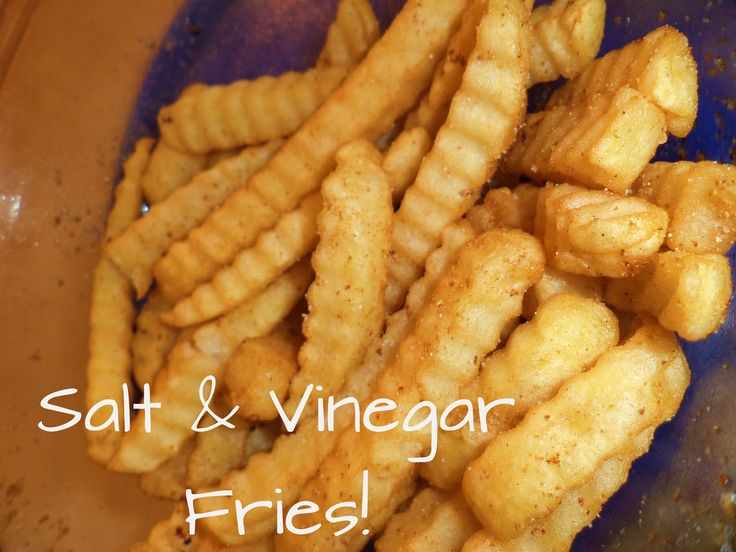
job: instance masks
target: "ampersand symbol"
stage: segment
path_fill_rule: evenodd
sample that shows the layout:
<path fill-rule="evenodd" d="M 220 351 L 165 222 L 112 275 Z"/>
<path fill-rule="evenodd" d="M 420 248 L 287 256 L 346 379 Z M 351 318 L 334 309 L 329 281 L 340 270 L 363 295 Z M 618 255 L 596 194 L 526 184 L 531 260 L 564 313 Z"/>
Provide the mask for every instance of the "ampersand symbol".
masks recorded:
<path fill-rule="evenodd" d="M 214 396 L 216 387 L 216 379 L 213 375 L 209 375 L 202 380 L 199 389 L 199 398 L 203 407 L 191 428 L 194 432 L 206 432 L 221 426 L 224 426 L 230 429 L 235 429 L 234 425 L 228 421 L 240 408 L 236 405 L 226 416 L 221 417 L 209 407 Z M 203 417 L 208 414 L 215 420 L 214 423 L 206 427 L 200 428 L 199 424 Z M 209 384 L 209 395 L 205 398 L 206 389 Z"/>

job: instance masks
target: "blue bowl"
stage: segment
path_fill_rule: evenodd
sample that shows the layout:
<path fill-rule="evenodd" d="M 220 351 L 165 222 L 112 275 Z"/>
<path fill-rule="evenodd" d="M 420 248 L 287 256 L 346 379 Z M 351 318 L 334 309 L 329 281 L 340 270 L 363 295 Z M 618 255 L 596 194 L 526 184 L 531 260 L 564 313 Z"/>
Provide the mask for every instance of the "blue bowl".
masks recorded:
<path fill-rule="evenodd" d="M 736 472 L 736 310 L 732 305 L 726 325 L 715 335 L 698 343 L 682 343 L 693 371 L 693 381 L 677 418 L 659 430 L 650 452 L 635 463 L 627 484 L 611 499 L 593 525 L 578 536 L 573 549 L 577 552 L 596 550 L 647 550 L 688 551 L 717 550 L 723 545 L 728 523 L 720 506 L 721 494 L 732 490 Z M 129 153 L 137 136 L 156 134 L 156 113 L 160 107 L 172 102 L 186 86 L 194 82 L 217 83 L 308 68 L 315 61 L 327 27 L 334 16 L 337 0 L 189 0 L 178 14 L 148 72 L 124 140 L 121 159 Z M 605 36 L 600 53 L 618 48 L 661 25 L 670 23 L 688 36 L 700 71 L 700 101 L 697 124 L 687 139 L 671 139 L 657 152 L 657 160 L 706 159 L 732 163 L 736 161 L 736 37 L 736 3 L 732 0 L 711 1 L 693 0 L 609 0 Z M 400 0 L 373 0 L 373 5 L 384 29 L 404 2 Z M 537 106 L 555 85 L 543 85 L 532 91 L 531 104 Z M 735 249 L 729 254 L 733 265 Z"/>

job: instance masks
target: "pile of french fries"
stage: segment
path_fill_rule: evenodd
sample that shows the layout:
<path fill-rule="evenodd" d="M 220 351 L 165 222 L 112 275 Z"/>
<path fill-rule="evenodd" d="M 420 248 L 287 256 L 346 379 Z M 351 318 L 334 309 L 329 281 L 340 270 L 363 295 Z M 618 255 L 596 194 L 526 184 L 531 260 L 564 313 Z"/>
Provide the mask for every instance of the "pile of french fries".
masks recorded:
<path fill-rule="evenodd" d="M 409 0 L 382 37 L 368 0 L 341 0 L 318 61 L 309 71 L 215 86 L 193 85 L 159 113 L 159 139 L 141 138 L 127 163 L 109 218 L 93 286 L 87 404 L 118 396 L 122 383 L 151 384 L 154 401 L 163 403 L 147 433 L 139 416 L 128 434 L 107 430 L 88 433 L 89 455 L 112 470 L 139 474 L 143 490 L 181 502 L 135 551 L 359 551 L 373 538 L 377 551 L 565 551 L 627 478 L 632 461 L 647 451 L 656 428 L 674 416 L 689 382 L 689 369 L 676 336 L 697 341 L 720 329 L 733 291 L 727 252 L 736 240 L 736 168 L 712 162 L 650 163 L 667 135 L 686 136 L 694 124 L 698 101 L 697 69 L 685 36 L 668 25 L 596 60 L 605 21 L 605 0 L 559 0 L 533 10 L 530 0 Z M 515 406 L 491 411 L 485 431 L 440 432 L 434 461 L 417 465 L 405 459 L 424 455 L 431 443 L 427 432 L 355 432 L 349 414 L 337 415 L 335 431 L 322 432 L 306 421 L 290 433 L 282 427 L 270 390 L 291 416 L 310 383 L 324 396 L 393 399 L 399 408 L 376 416 L 384 424 L 398 419 L 421 400 L 445 407 L 460 399 L 513 397 Z M 273 511 L 250 511 L 244 535 L 231 515 L 207 518 L 193 537 L 186 529 L 185 489 L 227 488 L 244 501 L 359 502 L 364 469 L 371 473 L 370 515 L 339 537 L 327 526 L 306 535 L 277 533 Z M 199 383 L 210 374 L 218 380 L 214 410 L 222 415 L 239 405 L 234 427 L 195 434 L 190 426 L 200 409 Z M 563 77 L 567 79 L 540 112 L 527 113 L 527 88 Z M 296 524 L 307 527 L 320 520 L 307 512 Z M 207 510 L 229 506 L 212 499 Z"/>

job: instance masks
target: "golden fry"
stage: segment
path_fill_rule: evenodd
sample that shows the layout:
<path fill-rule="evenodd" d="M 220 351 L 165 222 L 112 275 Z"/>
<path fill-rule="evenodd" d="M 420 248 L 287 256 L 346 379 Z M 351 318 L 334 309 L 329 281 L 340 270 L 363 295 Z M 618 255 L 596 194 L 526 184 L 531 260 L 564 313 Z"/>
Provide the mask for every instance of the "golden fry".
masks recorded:
<path fill-rule="evenodd" d="M 685 339 L 693 341 L 705 338 L 721 326 L 727 313 L 732 291 L 731 271 L 728 259 L 722 255 L 712 254 L 692 254 L 668 251 L 658 255 L 646 268 L 633 278 L 609 280 L 606 285 L 605 297 L 607 302 L 623 310 L 648 313 L 656 317 L 664 327 L 676 332 Z"/>
<path fill-rule="evenodd" d="M 391 184 L 393 201 L 394 205 L 399 205 L 407 188 L 414 182 L 421 162 L 432 146 L 432 138 L 423 127 L 416 127 L 400 133 L 393 141 L 385 152 L 383 162 L 383 170 L 387 175 Z"/>
<path fill-rule="evenodd" d="M 463 478 L 463 493 L 474 512 L 493 536 L 506 540 L 519 537 L 536 521 L 553 512 L 560 504 L 568 491 L 588 482 L 604 462 L 628 449 L 632 440 L 643 431 L 665 421 L 674 414 L 673 402 L 678 405 L 689 382 L 689 372 L 686 360 L 674 335 L 655 324 L 642 326 L 627 342 L 604 353 L 592 369 L 569 380 L 554 398 L 531 409 L 519 425 L 495 438 L 480 457 L 470 465 Z"/>
<path fill-rule="evenodd" d="M 534 233 L 534 222 L 536 214 L 537 199 L 539 188 L 530 184 L 520 184 L 512 189 L 506 188 L 498 188 L 489 190 L 482 204 L 471 207 L 467 212 L 466 217 L 478 232 L 487 231 L 494 228 L 517 228 L 529 233 Z"/>
<path fill-rule="evenodd" d="M 176 345 L 170 354 L 167 365 L 156 378 L 152 395 L 152 402 L 159 402 L 166 407 L 156 411 L 151 424 L 151 432 L 146 432 L 142 416 L 135 419 L 130 432 L 126 434 L 108 465 L 111 470 L 128 472 L 144 473 L 154 469 L 166 460 L 176 454 L 181 445 L 192 433 L 191 426 L 202 407 L 198 394 L 201 381 L 207 376 L 221 377 L 226 362 L 244 339 L 267 334 L 286 316 L 304 293 L 312 276 L 311 268 L 303 261 L 291 269 L 260 294 L 215 322 L 200 327 L 191 338 Z"/>
<path fill-rule="evenodd" d="M 280 485 L 284 493 L 278 497 L 288 506 L 296 502 L 303 487 L 316 472 L 324 459 L 331 453 L 341 432 L 345 430 L 351 421 L 349 417 L 337 415 L 336 420 L 336 432 L 319 432 L 312 421 L 306 421 L 292 434 L 282 436 L 275 444 L 270 454 L 255 455 L 244 470 L 234 471 L 221 484 L 234 490 L 234 496 L 262 500 L 275 500 L 274 489 Z M 354 396 L 360 401 L 367 400 L 374 387 L 376 378 L 393 359 L 400 344 L 410 331 L 417 315 L 429 299 L 439 278 L 454 261 L 458 250 L 476 235 L 467 222 L 461 221 L 445 229 L 442 246 L 433 252 L 428 259 L 426 274 L 412 286 L 407 297 L 406 307 L 388 318 L 384 334 L 371 345 L 362 364 L 350 375 L 339 397 Z M 255 511 L 249 514 L 248 533 L 243 537 L 234 532 L 234 516 L 207 519 L 205 523 L 211 531 L 227 543 L 250 542 L 272 535 L 275 530 L 275 521 L 269 513 L 264 511 Z M 219 503 L 213 502 L 210 507 L 217 507 Z M 292 462 L 295 457 L 300 458 L 298 463 Z"/>
<path fill-rule="evenodd" d="M 544 82 L 553 81 L 562 76 L 568 79 L 576 75 L 595 58 L 600 47 L 604 32 L 606 7 L 605 0 L 556 0 L 550 4 L 541 6 L 533 10 L 530 21 L 533 37 L 531 51 L 529 85 Z"/>
<path fill-rule="evenodd" d="M 392 216 L 391 191 L 388 179 L 381 167 L 382 159 L 379 152 L 367 142 L 357 141 L 345 145 L 337 152 L 337 168 L 322 184 L 321 192 L 324 206 L 318 220 L 319 243 L 312 257 L 315 279 L 308 292 L 309 313 L 304 321 L 303 330 L 306 339 L 299 352 L 299 371 L 290 382 L 290 409 L 296 405 L 308 385 L 322 386 L 325 396 L 340 389 L 347 374 L 361 362 L 372 339 L 380 335 L 385 319 L 384 297 Z"/>
<path fill-rule="evenodd" d="M 577 274 L 621 278 L 637 273 L 657 253 L 665 238 L 668 224 L 668 216 L 666 211 L 640 198 L 620 196 L 611 192 L 587 190 L 567 185 L 547 186 L 539 195 L 537 215 L 535 223 L 537 236 L 544 242 L 550 264 L 559 269 Z"/>
<path fill-rule="evenodd" d="M 173 347 L 177 340 L 179 332 L 161 321 L 160 315 L 171 308 L 171 304 L 161 297 L 160 293 L 154 289 L 148 296 L 144 305 L 139 312 L 135 322 L 136 330 L 132 339 L 131 346 L 133 375 L 138 386 L 142 388 L 145 383 L 152 384 L 156 375 L 164 365 L 168 354 Z"/>
<path fill-rule="evenodd" d="M 541 305 L 555 295 L 566 293 L 599 301 L 603 301 L 603 280 L 600 278 L 565 272 L 547 265 L 541 280 L 529 289 L 524 299 L 523 317 L 528 320 L 532 319 Z"/>
<path fill-rule="evenodd" d="M 484 360 L 478 378 L 463 392 L 463 396 L 471 400 L 483 396 L 487 401 L 509 397 L 515 400 L 515 406 L 492 410 L 488 422 L 488 432 L 474 431 L 465 428 L 457 432 L 442 432 L 440 436 L 437 458 L 433 462 L 420 466 L 420 472 L 424 478 L 440 488 L 451 489 L 458 485 L 468 464 L 479 456 L 497 434 L 513 426 L 533 406 L 552 397 L 566 380 L 586 370 L 604 352 L 618 343 L 619 334 L 616 316 L 601 303 L 569 294 L 559 294 L 545 302 L 532 320 L 514 330 L 504 348 L 497 351 Z"/>
<path fill-rule="evenodd" d="M 376 416 L 382 424 L 398 419 L 421 400 L 432 401 L 440 410 L 457 398 L 463 386 L 472 381 L 479 367 L 479 360 L 497 346 L 504 324 L 521 313 L 522 293 L 541 276 L 544 260 L 540 244 L 533 237 L 517 230 L 494 230 L 478 237 L 461 248 L 454 263 L 439 280 L 428 303 L 419 314 L 411 331 L 401 344 L 393 361 L 377 383 L 376 396 L 391 398 L 397 402 L 399 410 Z M 368 519 L 359 519 L 354 531 L 335 537 L 328 527 L 306 535 L 283 534 L 276 537 L 277 550 L 360 550 L 369 538 L 362 531 L 374 534 L 381 530 L 401 502 L 413 492 L 416 465 L 406 460 L 429 449 L 429 433 L 395 430 L 384 433 L 358 432 L 348 431 L 342 434 L 333 453 L 324 460 L 317 475 L 305 486 L 300 498 L 330 504 L 345 500 L 356 500 L 362 493 L 362 471 L 366 469 L 373 474 L 373 482 L 367 489 L 370 512 Z M 311 525 L 317 517 L 305 514 L 296 522 L 300 526 Z"/>
<path fill-rule="evenodd" d="M 184 498 L 187 485 L 187 468 L 190 457 L 195 447 L 194 439 L 188 439 L 182 446 L 178 453 L 151 472 L 141 474 L 139 481 L 141 489 L 146 493 L 152 496 L 174 500 L 179 500 Z"/>
<path fill-rule="evenodd" d="M 414 497 L 408 509 L 393 516 L 389 522 L 383 534 L 375 543 L 376 552 L 421 552 L 430 551 L 459 552 L 467 538 L 481 526 L 459 493 L 451 494 L 431 488 L 426 488 Z"/>
<path fill-rule="evenodd" d="M 316 67 L 333 66 L 352 67 L 361 61 L 367 52 L 380 36 L 380 27 L 372 8 L 368 0 L 340 0 L 337 7 L 336 17 L 328 30 L 325 43 L 316 63 Z"/>
<path fill-rule="evenodd" d="M 143 194 L 148 203 L 152 205 L 163 200 L 175 190 L 188 183 L 194 176 L 205 168 L 208 160 L 206 155 L 195 154 L 181 151 L 170 146 L 163 141 L 159 141 L 152 152 L 149 164 L 142 179 Z"/>
<path fill-rule="evenodd" d="M 322 207 L 322 199 L 319 192 L 313 192 L 304 198 L 301 204 L 293 211 L 284 215 L 272 230 L 262 233 L 252 247 L 243 250 L 235 258 L 231 264 L 219 270 L 210 282 L 202 284 L 195 289 L 190 296 L 179 301 L 170 312 L 163 317 L 167 323 L 182 327 L 208 320 L 226 312 L 261 291 L 287 269 L 309 253 L 317 243 L 317 217 Z"/>
<path fill-rule="evenodd" d="M 130 348 L 135 310 L 130 284 L 109 259 L 103 255 L 95 268 L 93 276 L 90 315 L 89 356 L 87 367 L 87 389 L 85 401 L 88 409 L 101 400 L 116 398 L 118 417 L 114 423 L 120 424 L 124 405 L 121 399 L 121 387 L 123 383 L 129 383 L 132 363 Z M 137 142 L 133 153 L 124 165 L 124 178 L 115 191 L 115 203 L 108 216 L 103 243 L 107 243 L 122 232 L 131 223 L 140 216 L 142 196 L 140 180 L 148 162 L 152 140 L 145 138 Z M 87 433 L 88 453 L 97 462 L 106 463 L 120 439 L 121 433 L 114 431 L 114 426 L 108 425 L 106 429 Z M 104 422 L 107 412 L 101 409 L 91 422 L 97 425 Z"/>
<path fill-rule="evenodd" d="M 288 72 L 276 77 L 265 76 L 252 80 L 237 81 L 226 85 L 209 86 L 181 97 L 173 104 L 160 109 L 158 122 L 162 140 L 171 147 L 186 152 L 200 154 L 247 145 L 254 145 L 286 137 L 295 132 L 341 82 L 347 71 L 347 67 L 327 67 L 303 72 Z"/>
<path fill-rule="evenodd" d="M 409 0 L 392 24 L 359 65 L 342 84 L 287 142 L 262 171 L 252 177 L 245 188 L 234 194 L 199 227 L 191 232 L 185 241 L 174 245 L 157 266 L 156 275 L 161 287 L 178 288 L 178 299 L 191 292 L 197 284 L 207 281 L 220 267 L 230 262 L 240 250 L 251 245 L 259 233 L 274 226 L 281 215 L 294 209 L 305 195 L 315 190 L 334 167 L 334 156 L 340 146 L 356 138 L 375 140 L 389 130 L 397 119 L 414 104 L 418 95 L 428 84 L 436 60 L 444 49 L 451 33 L 465 5 L 465 0 Z"/>
<path fill-rule="evenodd" d="M 210 431 L 197 434 L 195 443 L 188 460 L 187 466 L 186 483 L 188 487 L 195 490 L 218 485 L 224 476 L 232 470 L 242 468 L 247 460 L 247 442 L 250 431 L 250 424 L 237 420 L 235 430 L 221 426 Z M 228 414 L 225 410 L 221 415 Z"/>
<path fill-rule="evenodd" d="M 262 166 L 278 147 L 278 142 L 261 147 L 248 149 L 235 158 L 224 161 L 212 169 L 199 173 L 186 185 L 178 189 L 164 200 L 152 206 L 149 212 L 108 245 L 106 252 L 119 268 L 133 283 L 139 298 L 145 294 L 151 284 L 154 264 L 176 240 L 182 239 L 215 208 L 244 183 L 251 174 Z M 175 298 L 162 286 L 160 291 L 172 303 Z"/>
<path fill-rule="evenodd" d="M 584 101 L 584 97 L 590 98 L 598 94 L 628 86 L 634 88 L 660 108 L 665 113 L 667 130 L 676 136 L 685 137 L 694 125 L 698 104 L 697 65 L 692 55 L 686 36 L 670 26 L 663 26 L 651 32 L 641 39 L 630 43 L 621 49 L 612 51 L 589 64 L 579 76 L 556 91 L 550 99 L 548 108 L 560 105 L 576 105 Z"/>
<path fill-rule="evenodd" d="M 715 253 L 726 254 L 736 241 L 736 167 L 712 162 L 683 162 L 674 163 L 654 163 L 646 168 L 635 184 L 634 193 L 667 210 L 670 218 L 666 242 L 669 249 L 694 253 Z"/>
<path fill-rule="evenodd" d="M 504 161 L 504 170 L 511 175 L 524 175 L 541 184 L 547 181 L 575 183 L 590 188 L 602 188 L 621 193 L 628 191 L 634 181 L 654 155 L 658 146 L 666 141 L 665 114 L 659 107 L 635 89 L 625 86 L 589 97 L 583 96 L 575 103 L 549 104 L 545 110 L 527 115 L 517 141 L 509 151 Z"/>
<path fill-rule="evenodd" d="M 228 389 L 230 403 L 239 406 L 239 415 L 252 420 L 275 420 L 279 413 L 269 395 L 270 390 L 274 392 L 282 404 L 286 398 L 291 380 L 299 368 L 297 358 L 302 339 L 295 328 L 283 323 L 265 336 L 245 340 L 229 361 L 225 370 L 225 383 Z"/>
<path fill-rule="evenodd" d="M 529 58 L 528 9 L 518 0 L 503 0 L 490 3 L 479 25 L 476 43 L 465 69 L 460 87 L 453 98 L 445 124 L 438 132 L 434 145 L 423 161 L 414 184 L 408 188 L 393 223 L 392 248 L 386 301 L 390 312 L 400 308 L 410 284 L 421 275 L 427 255 L 439 245 L 444 227 L 461 217 L 478 198 L 483 185 L 494 172 L 499 158 L 513 140 L 526 106 L 526 82 Z"/>

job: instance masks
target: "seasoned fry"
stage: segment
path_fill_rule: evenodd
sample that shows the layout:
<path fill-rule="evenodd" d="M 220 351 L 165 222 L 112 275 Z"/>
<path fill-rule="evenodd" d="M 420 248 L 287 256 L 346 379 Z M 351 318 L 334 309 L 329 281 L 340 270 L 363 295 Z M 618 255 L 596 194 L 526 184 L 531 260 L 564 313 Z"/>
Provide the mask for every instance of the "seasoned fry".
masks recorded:
<path fill-rule="evenodd" d="M 605 295 L 607 302 L 618 308 L 635 312 L 644 312 L 655 316 L 664 327 L 676 332 L 685 339 L 692 341 L 703 339 L 718 329 L 724 321 L 731 298 L 732 288 L 730 264 L 725 256 L 714 254 L 695 254 L 667 251 L 658 255 L 645 269 L 632 278 L 607 281 Z"/>
<path fill-rule="evenodd" d="M 504 159 L 504 170 L 511 175 L 524 175 L 541 184 L 547 181 L 572 183 L 591 188 L 602 188 L 621 193 L 626 192 L 653 156 L 658 146 L 666 141 L 665 114 L 659 107 L 635 89 L 627 86 L 575 99 L 577 103 L 548 104 L 545 110 L 527 115 L 517 141 Z"/>
<path fill-rule="evenodd" d="M 421 162 L 432 146 L 432 138 L 423 127 L 416 127 L 401 132 L 393 141 L 385 152 L 383 162 L 383 169 L 390 181 L 392 191 L 393 205 L 399 205 L 407 188 L 414 182 Z"/>
<path fill-rule="evenodd" d="M 494 438 L 481 456 L 470 465 L 463 479 L 463 493 L 474 512 L 493 536 L 506 540 L 519 537 L 537 520 L 552 513 L 561 503 L 567 492 L 589 481 L 606 460 L 628 450 L 632 440 L 643 431 L 664 421 L 673 415 L 672 401 L 678 405 L 689 382 L 689 372 L 686 360 L 674 335 L 655 324 L 642 326 L 627 342 L 604 353 L 592 369 L 569 380 L 554 398 L 530 410 L 520 425 Z M 606 401 L 599 400 L 604 393 Z"/>
<path fill-rule="evenodd" d="M 188 183 L 194 176 L 205 168 L 207 164 L 207 156 L 181 151 L 170 146 L 165 142 L 160 140 L 156 145 L 151 156 L 149 164 L 142 178 L 143 193 L 147 202 L 152 205 L 163 200 L 175 190 Z"/>
<path fill-rule="evenodd" d="M 490 189 L 486 195 L 482 204 L 471 207 L 467 212 L 466 217 L 478 232 L 487 231 L 494 228 L 516 228 L 533 234 L 539 188 L 530 184 L 520 184 L 512 189 L 504 188 Z"/>
<path fill-rule="evenodd" d="M 655 255 L 664 241 L 668 224 L 668 216 L 665 210 L 636 197 L 624 197 L 610 192 L 587 190 L 567 185 L 547 186 L 539 195 L 537 214 L 535 224 L 537 237 L 543 240 L 550 264 L 559 269 L 576 274 L 621 278 L 635 274 Z"/>
<path fill-rule="evenodd" d="M 360 62 L 370 48 L 376 41 L 380 34 L 380 27 L 372 8 L 368 0 L 340 0 L 337 7 L 336 17 L 328 30 L 325 43 L 316 63 L 316 67 L 334 66 L 351 67 Z"/>
<path fill-rule="evenodd" d="M 545 302 L 531 321 L 518 327 L 510 336 L 507 345 L 484 360 L 478 378 L 464 391 L 463 396 L 471 400 L 480 396 L 489 401 L 501 397 L 514 398 L 516 404 L 512 408 L 495 409 L 490 413 L 487 432 L 463 430 L 456 432 L 442 432 L 440 436 L 437 458 L 433 462 L 420 466 L 420 472 L 424 478 L 440 488 L 451 489 L 458 485 L 468 464 L 480 455 L 485 447 L 499 433 L 512 427 L 533 406 L 552 397 L 565 381 L 589 368 L 601 354 L 618 343 L 619 334 L 616 316 L 601 303 L 573 295 L 559 294 Z"/>
<path fill-rule="evenodd" d="M 431 488 L 427 488 L 417 494 L 408 509 L 395 515 L 388 524 L 381 538 L 376 541 L 375 548 L 377 552 L 421 552 L 430 551 L 459 552 L 467 538 L 481 526 L 459 493 L 451 494 Z"/>
<path fill-rule="evenodd" d="M 129 406 L 122 404 L 121 385 L 129 382 L 132 362 L 130 349 L 135 309 L 130 284 L 109 259 L 103 255 L 94 269 L 90 313 L 89 358 L 87 366 L 87 388 L 85 402 L 88 409 L 102 399 L 116 399 L 118 416 L 114 423 L 120 424 L 123 409 Z M 140 215 L 142 196 L 140 180 L 148 162 L 152 139 L 144 138 L 137 142 L 133 153 L 124 165 L 124 178 L 115 191 L 115 203 L 108 216 L 103 243 L 107 243 L 121 232 Z M 114 431 L 114 426 L 108 425 L 106 429 L 87 433 L 88 453 L 97 462 L 106 463 L 120 439 L 121 433 Z M 102 409 L 91 420 L 94 425 L 102 424 L 110 413 Z"/>
<path fill-rule="evenodd" d="M 278 412 L 269 395 L 270 390 L 274 392 L 282 403 L 286 398 L 291 380 L 299 368 L 297 358 L 302 339 L 297 328 L 283 322 L 271 332 L 264 336 L 245 340 L 229 361 L 225 370 L 224 381 L 228 388 L 230 404 L 239 406 L 239 415 L 252 420 L 273 420 L 277 418 Z"/>
<path fill-rule="evenodd" d="M 599 301 L 603 301 L 603 279 L 565 272 L 547 265 L 540 281 L 530 288 L 524 298 L 523 317 L 530 321 L 541 305 L 552 297 L 562 293 L 567 293 Z"/>
<path fill-rule="evenodd" d="M 141 489 L 146 493 L 152 496 L 174 500 L 179 500 L 184 498 L 187 485 L 187 469 L 190 458 L 195 447 L 194 439 L 187 439 L 175 456 L 172 457 L 151 472 L 141 474 L 139 481 Z"/>
<path fill-rule="evenodd" d="M 326 67 L 302 72 L 288 72 L 278 76 L 264 76 L 254 80 L 237 81 L 226 85 L 209 86 L 181 97 L 175 103 L 161 109 L 157 117 L 162 140 L 172 148 L 197 154 L 206 154 L 213 150 L 221 150 L 247 145 L 254 145 L 286 137 L 295 132 L 341 82 L 347 71 L 347 67 Z"/>
<path fill-rule="evenodd" d="M 176 240 L 184 238 L 190 230 L 198 224 L 215 208 L 244 183 L 250 175 L 261 167 L 279 146 L 278 141 L 261 147 L 246 149 L 241 154 L 197 175 L 186 185 L 178 189 L 164 200 L 154 205 L 146 216 L 137 221 L 108 245 L 106 252 L 119 268 L 133 283 L 139 298 L 143 296 L 150 286 L 154 264 Z M 176 298 L 174 293 L 168 293 L 166 287 L 162 285 L 161 290 L 164 297 L 173 302 Z"/>
<path fill-rule="evenodd" d="M 148 296 L 144 305 L 139 312 L 135 322 L 136 329 L 131 342 L 132 364 L 133 375 L 138 386 L 142 388 L 145 383 L 153 384 L 154 377 L 164 365 L 168 354 L 173 347 L 177 340 L 179 332 L 161 321 L 160 315 L 171 308 L 171 304 L 161 297 L 159 291 L 154 289 Z"/>
<path fill-rule="evenodd" d="M 668 131 L 676 136 L 683 137 L 689 133 L 695 121 L 698 103 L 697 66 L 690 49 L 686 36 L 670 26 L 663 26 L 651 32 L 641 39 L 630 43 L 621 49 L 612 51 L 601 58 L 589 64 L 581 74 L 554 93 L 549 102 L 549 107 L 564 105 L 576 105 L 582 102 L 584 97 L 590 98 L 598 94 L 628 86 L 634 88 L 665 112 Z"/>
<path fill-rule="evenodd" d="M 252 458 L 245 470 L 233 472 L 221 484 L 233 489 L 235 497 L 249 497 L 260 500 L 274 499 L 274 489 L 279 485 L 284 493 L 278 497 L 290 506 L 296 501 L 304 485 L 315 473 L 324 459 L 333 449 L 340 433 L 349 425 L 350 418 L 338 414 L 336 421 L 336 432 L 318 432 L 314 424 L 308 422 L 298 427 L 295 433 L 281 437 L 275 444 L 271 454 L 257 455 Z M 429 299 L 438 280 L 455 259 L 458 250 L 476 235 L 467 222 L 461 221 L 445 229 L 442 246 L 433 252 L 428 259 L 427 268 L 422 278 L 413 285 L 407 297 L 406 307 L 388 318 L 383 336 L 372 344 L 361 366 L 351 374 L 339 396 L 353 396 L 361 400 L 367 399 L 374 388 L 375 379 L 393 359 L 401 342 L 408 334 L 418 313 Z M 213 518 L 204 521 L 210 530 L 225 542 L 250 542 L 275 533 L 275 523 L 272 516 L 262 511 L 254 511 L 249 516 L 249 528 L 244 538 L 233 531 L 234 523 L 232 516 Z M 293 462 L 293 458 L 299 456 L 298 465 Z M 217 507 L 218 503 L 213 501 L 211 507 Z"/>
<path fill-rule="evenodd" d="M 304 198 L 299 207 L 283 216 L 272 230 L 262 233 L 253 246 L 240 252 L 229 266 L 222 268 L 214 277 L 212 281 L 198 286 L 189 297 L 181 300 L 162 318 L 169 324 L 182 327 L 208 320 L 226 312 L 261 291 L 287 269 L 311 251 L 317 243 L 317 216 L 322 207 L 322 199 L 319 192 L 313 192 Z"/>
<path fill-rule="evenodd" d="M 186 241 L 174 245 L 157 266 L 156 275 L 161 286 L 176 290 L 179 298 L 191 292 L 196 285 L 207 280 L 222 266 L 230 262 L 239 251 L 253 243 L 259 233 L 272 227 L 283 213 L 293 210 L 305 195 L 316 189 L 334 167 L 334 155 L 339 147 L 355 138 L 375 140 L 391 128 L 397 118 L 414 104 L 419 94 L 429 84 L 435 61 L 444 49 L 465 5 L 465 0 L 410 0 L 360 64 L 343 83 L 288 141 L 267 165 L 249 181 L 246 187 L 234 194 L 199 227 L 190 233 Z"/>
<path fill-rule="evenodd" d="M 453 265 L 439 280 L 428 303 L 419 314 L 409 335 L 400 345 L 394 360 L 382 375 L 377 385 L 376 396 L 392 398 L 398 405 L 398 410 L 377 415 L 381 424 L 399 419 L 419 400 L 433 401 L 440 410 L 457 398 L 462 387 L 471 381 L 477 373 L 479 360 L 497 346 L 504 324 L 520 314 L 522 293 L 541 276 L 544 260 L 540 244 L 533 237 L 517 230 L 494 230 L 480 236 L 461 248 Z M 306 535 L 283 534 L 276 537 L 277 550 L 360 550 L 369 538 L 363 531 L 374 534 L 382 528 L 402 501 L 412 493 L 416 465 L 406 460 L 419 454 L 430 447 L 428 432 L 409 433 L 396 429 L 386 433 L 356 432 L 348 431 L 341 436 L 334 452 L 325 459 L 318 474 L 304 488 L 301 498 L 331 504 L 346 500 L 358 500 L 362 492 L 362 470 L 368 469 L 373 479 L 367 490 L 370 513 L 367 519 L 360 518 L 352 531 L 336 537 L 327 527 Z M 316 517 L 305 513 L 297 522 L 298 527 L 315 523 Z"/>
<path fill-rule="evenodd" d="M 197 434 L 195 444 L 187 463 L 186 483 L 188 487 L 195 490 L 217 485 L 225 475 L 234 469 L 242 468 L 245 464 L 248 456 L 247 442 L 250 431 L 250 423 L 237 420 L 235 429 L 219 427 L 207 432 Z M 223 415 L 227 414 L 227 410 L 218 414 Z"/>
<path fill-rule="evenodd" d="M 490 3 L 479 25 L 475 46 L 467 64 L 460 87 L 453 98 L 445 125 L 439 130 L 432 149 L 423 160 L 415 182 L 408 189 L 394 218 L 391 259 L 386 300 L 389 311 L 393 311 L 402 305 L 408 286 L 421 275 L 427 255 L 439 245 L 444 228 L 462 215 L 478 199 L 483 185 L 495 170 L 498 159 L 513 140 L 526 105 L 526 82 L 529 58 L 528 9 L 518 0 L 504 0 Z"/>
<path fill-rule="evenodd" d="M 634 193 L 667 210 L 670 217 L 666 243 L 669 249 L 694 253 L 715 253 L 726 254 L 736 241 L 736 167 L 712 162 L 679 162 L 675 163 L 655 163 L 647 167 L 635 184 Z"/>
<path fill-rule="evenodd" d="M 296 405 L 308 384 L 321 385 L 326 396 L 340 389 L 347 374 L 361 362 L 372 339 L 380 335 L 385 319 L 384 297 L 392 216 L 390 183 L 381 166 L 382 160 L 379 152 L 367 142 L 355 141 L 344 146 L 337 152 L 337 169 L 323 182 L 321 190 L 324 206 L 318 221 L 319 242 L 312 257 L 315 279 L 308 292 L 309 313 L 304 321 L 303 330 L 306 339 L 299 353 L 299 371 L 290 382 L 290 409 Z"/>
<path fill-rule="evenodd" d="M 533 10 L 530 20 L 533 40 L 531 50 L 529 84 L 553 81 L 562 76 L 568 79 L 576 75 L 591 62 L 598 52 L 603 36 L 606 6 L 605 0 L 555 0 L 552 4 L 540 6 Z"/>
<path fill-rule="evenodd" d="M 151 401 L 168 405 L 157 412 L 150 433 L 145 432 L 142 416 L 134 420 L 131 431 L 126 434 L 107 466 L 112 470 L 139 473 L 144 473 L 152 470 L 176 453 L 181 445 L 192 432 L 191 426 L 202 406 L 198 396 L 198 391 L 201 381 L 208 375 L 220 378 L 226 362 L 238 346 L 244 339 L 267 334 L 284 318 L 302 296 L 312 276 L 311 268 L 304 261 L 291 269 L 260 294 L 217 321 L 203 326 L 196 331 L 191 338 L 176 345 L 170 354 L 167 365 L 156 378 Z"/>

